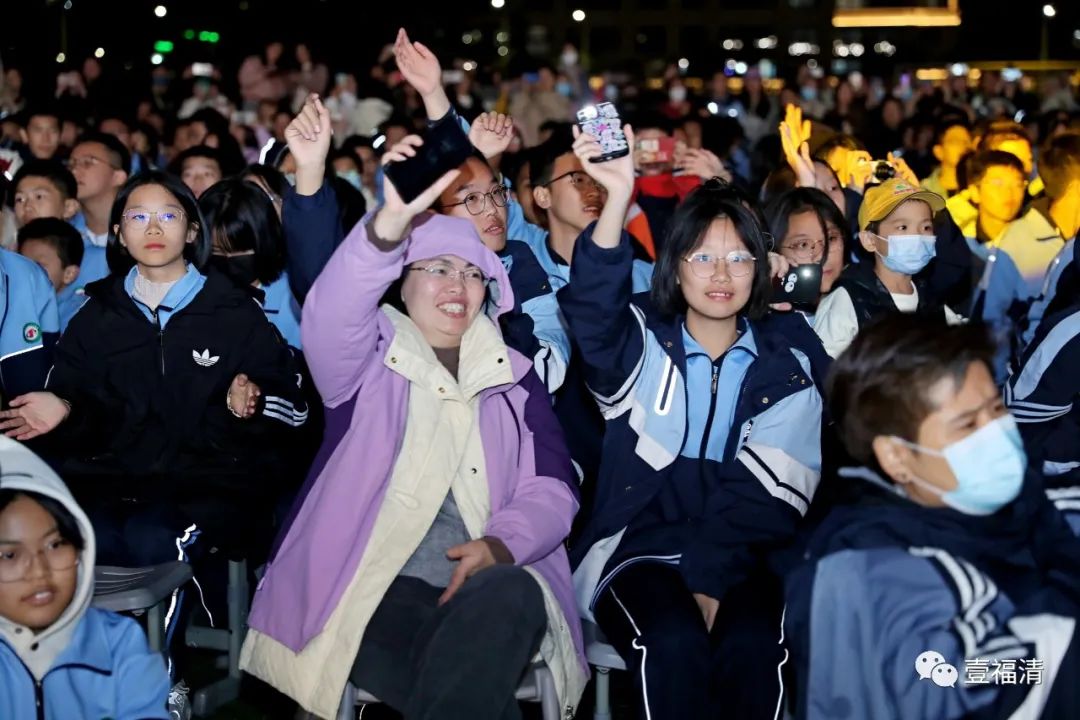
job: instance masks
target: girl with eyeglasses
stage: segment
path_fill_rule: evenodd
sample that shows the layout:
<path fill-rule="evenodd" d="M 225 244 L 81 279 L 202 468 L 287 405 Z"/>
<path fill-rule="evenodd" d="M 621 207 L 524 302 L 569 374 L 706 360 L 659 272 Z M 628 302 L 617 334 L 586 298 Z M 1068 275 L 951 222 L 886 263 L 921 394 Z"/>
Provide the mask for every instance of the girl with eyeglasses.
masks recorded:
<path fill-rule="evenodd" d="M 333 718 L 348 680 L 407 717 L 521 718 L 513 693 L 537 651 L 553 677 L 561 707 L 576 707 L 588 675 L 564 542 L 578 507 L 575 473 L 548 396 L 529 359 L 504 341 L 497 322 L 516 304 L 507 271 L 468 220 L 425 212 L 462 174 L 454 169 L 407 205 L 387 181 L 385 205 L 350 231 L 312 287 L 303 306 L 302 337 L 313 376 L 327 408 L 327 436 L 305 492 L 255 595 L 240 666 L 294 698 L 307 712 Z M 423 143 L 408 137 L 387 152 L 387 161 L 401 161 Z"/>
<path fill-rule="evenodd" d="M 660 247 L 650 296 L 631 296 L 632 250 L 622 225 L 635 182 L 631 157 L 594 164 L 602 149 L 594 137 L 577 133 L 574 149 L 587 173 L 608 188 L 609 200 L 598 220 L 576 242 L 570 282 L 559 294 L 560 305 L 585 361 L 587 381 L 606 419 L 603 454 L 592 514 L 572 554 L 579 607 L 585 619 L 596 622 L 630 667 L 641 717 L 773 717 L 784 690 L 776 669 L 783 663 L 781 585 L 765 563 L 770 552 L 788 543 L 809 507 L 820 477 L 822 406 L 811 362 L 823 362 L 823 352 L 804 321 L 789 314 L 767 315 L 770 271 L 766 237 L 756 212 L 735 189 L 712 179 L 691 193 L 675 211 L 666 241 Z"/>
<path fill-rule="evenodd" d="M 0 718 L 167 718 L 168 675 L 159 653 L 150 650 L 143 631 L 133 619 L 90 607 L 94 589 L 95 543 L 93 526 L 55 472 L 21 443 L 0 437 L 0 674 Z"/>
<path fill-rule="evenodd" d="M 120 191 L 112 211 L 108 252 L 112 275 L 86 287 L 87 299 L 56 346 L 55 360 L 44 390 L 16 397 L 1 415 L 0 430 L 21 441 L 41 438 L 95 524 L 100 559 L 107 564 L 137 566 L 197 558 L 212 545 L 243 553 L 266 545 L 283 447 L 308 414 L 293 355 L 247 292 L 207 265 L 211 250 L 210 230 L 190 190 L 177 178 L 157 171 L 134 176 Z M 169 613 L 169 633 L 184 613 Z"/>

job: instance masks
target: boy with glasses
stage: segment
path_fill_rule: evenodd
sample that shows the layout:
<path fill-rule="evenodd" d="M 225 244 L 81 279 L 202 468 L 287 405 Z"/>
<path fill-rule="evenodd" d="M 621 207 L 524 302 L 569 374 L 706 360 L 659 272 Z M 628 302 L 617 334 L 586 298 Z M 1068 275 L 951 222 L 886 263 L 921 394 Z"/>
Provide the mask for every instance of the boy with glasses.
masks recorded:
<path fill-rule="evenodd" d="M 119 190 L 127 180 L 130 170 L 130 154 L 126 147 L 114 136 L 102 133 L 92 132 L 83 135 L 74 147 L 68 160 L 68 166 L 77 181 L 77 195 L 82 211 L 81 221 L 74 222 L 87 242 L 98 247 L 105 247 L 108 237 L 108 222 L 113 203 Z"/>

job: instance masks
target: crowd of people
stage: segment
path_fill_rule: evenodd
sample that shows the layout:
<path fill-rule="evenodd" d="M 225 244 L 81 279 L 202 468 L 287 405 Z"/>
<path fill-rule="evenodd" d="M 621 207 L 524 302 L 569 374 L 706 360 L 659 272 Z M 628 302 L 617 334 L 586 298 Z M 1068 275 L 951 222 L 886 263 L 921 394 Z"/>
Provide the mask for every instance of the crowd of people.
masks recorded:
<path fill-rule="evenodd" d="M 240 665 L 315 717 L 335 717 L 349 681 L 408 718 L 521 718 L 514 692 L 528 667 L 544 663 L 567 719 L 573 716 L 589 682 L 585 636 L 610 642 L 627 665 L 637 718 L 1074 718 L 1080 711 L 1080 407 L 1080 276 L 1073 247 L 1080 224 L 1080 107 L 1068 79 L 1047 75 L 1041 88 L 992 72 L 913 86 L 860 77 L 826 78 L 807 65 L 776 95 L 753 67 L 735 84 L 728 69 L 694 86 L 674 65 L 656 91 L 643 84 L 589 83 L 573 47 L 513 81 L 478 82 L 474 65 L 448 63 L 401 30 L 366 77 L 330 72 L 301 44 L 289 70 L 280 42 L 242 63 L 233 92 L 219 69 L 188 71 L 186 99 L 164 66 L 143 101 L 113 95 L 97 59 L 37 95 L 9 68 L 0 95 L 4 203 L 0 223 L 0 717 L 188 719 L 186 625 L 225 593 L 213 564 L 240 556 L 259 571 Z M 94 564 L 144 566 L 182 560 L 195 574 L 167 603 L 164 655 L 153 653 L 135 620 L 91 608 Z M 424 138 L 438 135 L 468 146 L 467 158 L 412 195 L 390 178 L 413 158 L 439 159 Z M 582 104 L 614 101 L 628 150 L 621 155 L 573 121 Z"/>

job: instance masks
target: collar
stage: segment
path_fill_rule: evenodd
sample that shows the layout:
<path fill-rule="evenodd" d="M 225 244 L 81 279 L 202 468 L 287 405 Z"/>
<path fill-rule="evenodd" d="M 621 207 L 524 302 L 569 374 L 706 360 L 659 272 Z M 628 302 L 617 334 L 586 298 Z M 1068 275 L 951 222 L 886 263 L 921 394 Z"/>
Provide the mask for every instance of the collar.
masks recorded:
<path fill-rule="evenodd" d="M 549 231 L 545 237 L 545 246 L 550 257 L 555 264 L 562 266 L 569 267 L 570 263 L 559 254 L 554 248 L 551 242 L 551 234 Z"/>
<path fill-rule="evenodd" d="M 206 278 L 192 264 L 187 263 L 185 274 L 172 286 L 160 303 L 159 308 L 168 311 L 174 311 L 186 305 L 202 286 Z M 124 289 L 127 295 L 133 299 L 135 277 L 138 273 L 138 266 L 133 266 L 126 275 L 124 282 Z M 144 308 L 143 304 L 135 301 L 140 308 Z"/>
<path fill-rule="evenodd" d="M 758 355 L 756 342 L 750 324 L 745 318 L 739 317 L 737 321 L 738 336 L 735 341 L 722 356 L 714 362 L 721 363 L 726 356 L 736 350 L 742 350 L 754 358 Z M 691 335 L 684 320 L 682 324 L 682 338 L 687 358 L 698 356 L 703 356 L 713 362 L 704 348 Z"/>
<path fill-rule="evenodd" d="M 412 383 L 444 396 L 469 401 L 488 388 L 515 383 L 515 371 L 510 354 L 497 328 L 487 315 L 479 313 L 462 338 L 457 381 L 438 359 L 431 347 L 411 319 L 391 306 L 385 304 L 381 309 L 389 319 L 395 330 L 394 336 L 384 355 L 384 366 L 403 376 Z"/>
<path fill-rule="evenodd" d="M 76 665 L 89 668 L 106 675 L 112 675 L 113 664 L 107 635 L 103 624 L 95 611 L 91 610 L 86 613 L 80 621 L 66 648 L 58 656 L 52 669 L 64 666 Z"/>
<path fill-rule="evenodd" d="M 1035 240 L 1041 242 L 1063 239 L 1063 234 L 1051 217 L 1049 211 L 1049 201 L 1046 197 L 1033 202 L 1024 218 L 1030 218 L 1031 228 L 1035 235 Z"/>

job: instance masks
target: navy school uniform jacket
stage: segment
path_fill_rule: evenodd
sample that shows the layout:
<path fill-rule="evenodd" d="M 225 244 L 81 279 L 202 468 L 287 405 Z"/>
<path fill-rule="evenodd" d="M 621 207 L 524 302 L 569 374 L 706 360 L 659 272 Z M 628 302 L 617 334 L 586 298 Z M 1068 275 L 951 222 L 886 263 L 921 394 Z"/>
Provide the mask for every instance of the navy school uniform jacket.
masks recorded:
<path fill-rule="evenodd" d="M 824 377 L 828 360 L 820 343 L 802 318 L 787 315 L 744 324 L 754 338 L 749 360 L 737 388 L 720 388 L 713 382 L 713 409 L 720 393 L 736 393 L 723 398 L 732 409 L 732 419 L 711 417 L 703 433 L 712 446 L 703 459 L 687 446 L 689 393 L 710 393 L 710 387 L 686 387 L 687 363 L 683 340 L 683 318 L 663 318 L 639 295 L 631 299 L 632 251 L 626 234 L 617 249 L 602 249 L 592 241 L 593 224 L 577 240 L 569 284 L 559 291 L 559 303 L 584 360 L 586 379 L 606 419 L 603 454 L 592 514 L 571 557 L 580 611 L 588 618 L 596 598 L 616 571 L 637 560 L 677 564 L 690 590 L 719 599 L 763 560 L 763 554 L 788 542 L 808 509 L 820 477 L 823 404 L 814 379 Z"/>
<path fill-rule="evenodd" d="M 58 344 L 46 388 L 71 404 L 71 414 L 48 438 L 66 473 L 113 484 L 131 497 L 178 498 L 207 495 L 249 495 L 254 489 L 269 494 L 268 480 L 280 458 L 276 449 L 289 443 L 283 436 L 308 420 L 302 380 L 290 350 L 249 293 L 212 269 L 204 276 L 190 265 L 186 275 L 170 290 L 155 313 L 131 297 L 135 268 L 126 275 L 114 275 L 87 286 L 88 301 L 72 320 Z M 234 417 L 226 406 L 226 394 L 236 374 L 244 373 L 262 389 L 255 416 L 244 420 Z"/>
<path fill-rule="evenodd" d="M 1004 390 L 1004 397 L 1010 411 L 1015 417 L 1029 453 L 1045 477 L 1048 487 L 1059 490 L 1073 486 L 1080 486 L 1080 406 L 1077 402 L 1080 391 L 1080 301 L 1070 307 L 1045 319 L 1020 361 L 1019 370 L 1009 378 Z"/>
<path fill-rule="evenodd" d="M 1030 471 L 1019 498 L 991 517 L 968 516 L 949 508 L 928 508 L 913 503 L 867 469 L 859 468 L 845 478 L 853 490 L 849 502 L 834 509 L 811 535 L 802 564 L 785 578 L 785 632 L 796 677 L 795 718 L 881 720 L 981 718 L 1075 718 L 1080 716 L 1076 631 L 1080 594 L 1080 543 L 1044 494 L 1040 477 Z M 957 670 L 955 687 L 941 687 L 915 670 L 918 658 L 929 651 Z M 1041 684 L 1025 676 L 1041 662 Z M 999 673 L 1010 668 L 1016 672 L 1014 685 Z"/>
<path fill-rule="evenodd" d="M 42 389 L 52 358 L 52 350 L 59 333 L 59 319 L 56 296 L 48 277 L 37 263 L 11 251 L 0 249 L 0 388 L 5 406 L 13 398 L 26 393 Z"/>

